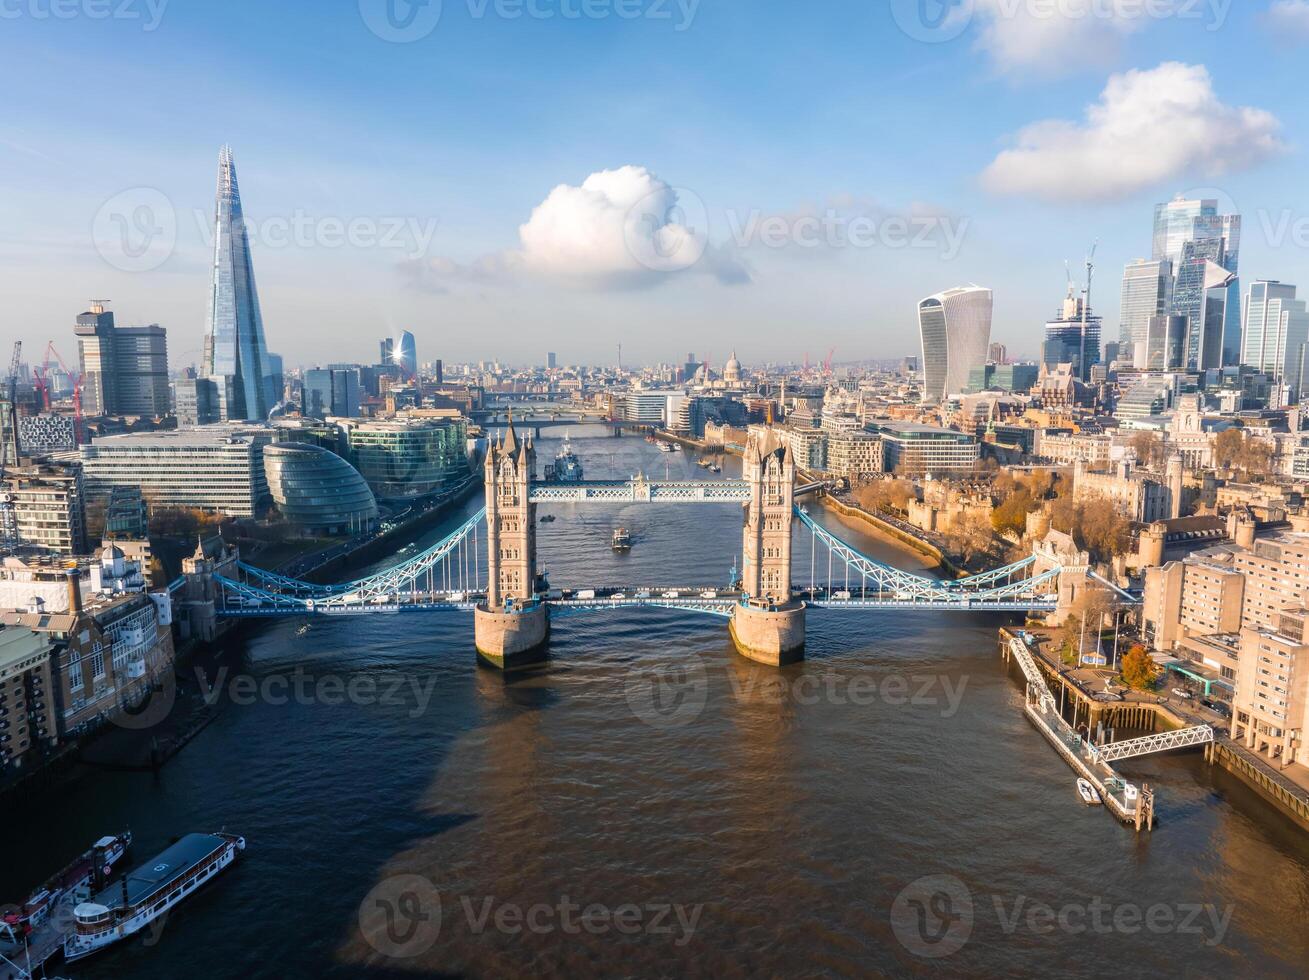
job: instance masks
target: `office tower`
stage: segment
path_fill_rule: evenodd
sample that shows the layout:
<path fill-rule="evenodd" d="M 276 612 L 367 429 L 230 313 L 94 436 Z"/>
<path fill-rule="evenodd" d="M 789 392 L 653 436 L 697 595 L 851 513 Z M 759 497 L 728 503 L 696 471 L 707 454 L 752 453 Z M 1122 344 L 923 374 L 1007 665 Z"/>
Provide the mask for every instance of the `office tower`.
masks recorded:
<path fill-rule="evenodd" d="M 1135 359 L 1137 345 L 1145 341 L 1151 318 L 1166 312 L 1171 278 L 1171 264 L 1166 260 L 1147 260 L 1141 259 L 1128 264 L 1124 271 L 1121 300 L 1119 340 L 1121 357 L 1128 362 Z"/>
<path fill-rule="evenodd" d="M 443 362 L 441 359 L 437 359 L 432 366 L 432 376 L 436 384 L 443 384 Z"/>
<path fill-rule="evenodd" d="M 966 388 L 971 370 L 985 364 L 989 346 L 993 304 L 993 295 L 990 289 L 974 285 L 947 290 L 925 299 L 919 303 L 919 322 L 922 346 L 924 380 L 923 403 L 928 404 L 939 402 L 948 394 L 961 392 Z"/>
<path fill-rule="evenodd" d="M 1276 383 L 1290 385 L 1298 390 L 1302 387 L 1303 349 L 1309 339 L 1309 313 L 1305 301 L 1296 299 L 1296 286 L 1279 282 L 1259 280 L 1251 284 L 1245 302 L 1245 322 L 1241 363 L 1272 376 Z"/>
<path fill-rule="evenodd" d="M 1084 382 L 1089 382 L 1092 367 L 1100 362 L 1101 318 L 1093 315 L 1083 299 L 1074 295 L 1071 283 L 1059 317 L 1046 323 L 1042 362 L 1047 370 L 1053 371 L 1061 364 L 1072 364 L 1074 377 Z"/>
<path fill-rule="evenodd" d="M 552 370 L 557 368 L 557 357 L 555 352 L 547 352 L 547 361 L 546 368 Z"/>
<path fill-rule="evenodd" d="M 1238 277 L 1220 265 L 1210 262 L 1205 264 L 1202 285 L 1202 330 L 1192 332 L 1199 335 L 1200 342 L 1195 361 L 1198 370 L 1208 370 L 1240 365 L 1241 325 L 1239 314 L 1233 312 L 1233 289 L 1238 287 Z"/>
<path fill-rule="evenodd" d="M 236 173 L 230 146 L 224 146 L 220 152 L 215 210 L 214 255 L 203 351 L 203 376 L 214 379 L 219 393 L 221 417 L 225 420 L 264 420 L 274 404 L 271 372 Z"/>
<path fill-rule="evenodd" d="M 1168 203 L 1156 206 L 1153 259 L 1170 261 L 1172 274 L 1167 313 L 1187 317 L 1188 333 L 1185 344 L 1185 367 L 1190 370 L 1203 370 L 1200 353 L 1205 327 L 1205 280 L 1207 263 L 1215 263 L 1236 276 L 1239 266 L 1241 219 L 1239 215 L 1219 215 L 1217 201 L 1208 199 L 1187 199 L 1179 197 Z M 1239 283 L 1235 279 L 1228 285 L 1229 295 L 1225 313 L 1229 320 L 1224 332 L 1234 330 L 1239 323 Z"/>
<path fill-rule="evenodd" d="M 274 407 L 285 399 L 285 387 L 284 364 L 282 356 L 275 353 L 267 354 L 268 362 L 268 373 L 272 394 L 270 405 Z"/>
<path fill-rule="evenodd" d="M 113 313 L 104 309 L 104 303 L 93 301 L 90 310 L 78 316 L 74 328 L 78 341 L 83 383 L 82 407 L 86 415 L 103 415 L 161 417 L 169 412 L 169 392 L 166 331 L 160 325 L 116 327 Z"/>
<path fill-rule="evenodd" d="M 1137 345 L 1134 367 L 1139 370 L 1171 371 L 1184 369 L 1187 328 L 1187 318 L 1168 314 L 1162 314 L 1151 318 L 1147 330 L 1146 339 Z"/>
<path fill-rule="evenodd" d="M 212 424 L 221 420 L 217 385 L 212 378 L 182 378 L 175 383 L 175 413 L 179 426 L 191 426 Z"/>
<path fill-rule="evenodd" d="M 1103 363 L 1110 366 L 1120 358 L 1120 344 L 1117 342 L 1104 342 Z"/>
<path fill-rule="evenodd" d="M 1006 345 L 999 343 L 993 343 L 989 345 L 988 360 L 993 363 L 999 365 L 1007 364 L 1008 360 L 1007 349 Z"/>
<path fill-rule="evenodd" d="M 352 418 L 360 416 L 361 387 L 358 370 L 337 367 L 325 369 L 312 369 L 304 373 L 304 394 L 303 415 L 323 419 L 329 417 Z"/>
<path fill-rule="evenodd" d="M 417 373 L 416 343 L 413 334 L 408 331 L 402 331 L 394 338 L 388 338 L 381 341 L 381 366 L 393 366 L 398 369 L 401 377 L 406 380 L 413 379 Z"/>
<path fill-rule="evenodd" d="M 82 407 L 84 414 L 91 416 L 110 414 L 110 406 L 113 402 L 113 386 L 116 375 L 113 370 L 112 339 L 115 328 L 113 313 L 105 310 L 102 302 L 92 301 L 89 311 L 76 317 L 75 334 L 78 338 L 79 358 L 83 382 Z"/>

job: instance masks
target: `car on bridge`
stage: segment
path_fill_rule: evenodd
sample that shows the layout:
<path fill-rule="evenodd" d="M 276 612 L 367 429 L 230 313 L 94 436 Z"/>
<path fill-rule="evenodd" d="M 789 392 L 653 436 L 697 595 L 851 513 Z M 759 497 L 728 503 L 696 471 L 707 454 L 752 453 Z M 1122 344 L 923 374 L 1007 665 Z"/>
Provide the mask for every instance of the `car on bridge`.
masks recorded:
<path fill-rule="evenodd" d="M 718 593 L 713 590 L 705 590 L 700 593 L 700 597 L 706 599 L 714 599 L 718 598 Z"/>
<path fill-rule="evenodd" d="M 668 590 L 663 593 L 663 598 L 670 599 L 675 599 L 680 598 L 681 594 L 678 590 Z"/>

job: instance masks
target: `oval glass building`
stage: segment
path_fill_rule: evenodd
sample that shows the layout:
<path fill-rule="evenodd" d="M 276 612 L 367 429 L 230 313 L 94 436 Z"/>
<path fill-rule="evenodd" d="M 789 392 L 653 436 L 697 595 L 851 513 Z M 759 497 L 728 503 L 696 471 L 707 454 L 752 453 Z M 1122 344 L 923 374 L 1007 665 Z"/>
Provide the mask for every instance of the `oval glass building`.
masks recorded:
<path fill-rule="evenodd" d="M 288 522 L 305 531 L 326 534 L 361 533 L 371 530 L 377 523 L 378 509 L 373 492 L 358 471 L 345 460 L 324 448 L 301 443 L 281 443 L 266 446 L 263 451 L 265 471 L 270 493 L 278 510 Z"/>
<path fill-rule="evenodd" d="M 922 345 L 922 365 L 924 377 L 923 404 L 938 404 L 948 395 L 963 392 L 968 384 L 970 372 L 986 364 L 992 323 L 992 290 L 974 285 L 944 291 L 921 301 L 918 308 Z"/>

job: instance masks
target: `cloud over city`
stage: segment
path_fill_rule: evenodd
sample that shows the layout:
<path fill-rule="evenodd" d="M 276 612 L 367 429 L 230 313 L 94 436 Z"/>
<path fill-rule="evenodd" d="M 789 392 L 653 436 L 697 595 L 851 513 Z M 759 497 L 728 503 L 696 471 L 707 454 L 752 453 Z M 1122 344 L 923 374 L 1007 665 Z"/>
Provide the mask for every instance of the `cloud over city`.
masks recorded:
<path fill-rule="evenodd" d="M 708 219 L 703 202 L 693 192 L 673 187 L 643 167 L 630 165 L 592 173 L 578 186 L 563 184 L 556 186 L 518 229 L 518 246 L 482 256 L 464 264 L 448 257 L 402 263 L 401 270 L 415 287 L 439 291 L 458 283 L 490 283 L 532 279 L 580 289 L 613 290 L 648 288 L 677 277 L 693 275 L 707 276 L 725 285 L 750 282 L 749 269 L 728 250 L 709 241 Z"/>
<path fill-rule="evenodd" d="M 1135 70 L 1111 76 L 1097 103 L 1089 106 L 1081 122 L 1057 119 L 1039 121 L 1021 129 L 1012 147 L 1000 153 L 981 175 L 982 186 L 995 194 L 1028 196 L 1050 201 L 1102 202 L 1122 199 L 1188 175 L 1213 178 L 1253 167 L 1283 151 L 1280 120 L 1263 109 L 1224 104 L 1215 93 L 1211 77 L 1205 66 L 1168 62 L 1150 70 Z"/>

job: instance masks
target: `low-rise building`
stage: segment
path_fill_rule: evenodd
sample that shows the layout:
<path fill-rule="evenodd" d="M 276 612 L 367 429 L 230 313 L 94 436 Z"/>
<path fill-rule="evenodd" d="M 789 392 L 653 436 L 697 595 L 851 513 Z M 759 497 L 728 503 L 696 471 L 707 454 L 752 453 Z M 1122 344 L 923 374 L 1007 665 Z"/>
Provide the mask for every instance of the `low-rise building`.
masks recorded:
<path fill-rule="evenodd" d="M 272 428 L 254 423 L 225 423 L 217 425 L 179 428 L 175 430 L 124 434 L 99 438 L 80 450 L 89 494 L 108 494 L 113 486 L 136 486 L 151 507 L 192 508 L 248 517 L 256 515 L 268 504 L 269 496 L 262 455 L 263 448 L 273 440 Z"/>
<path fill-rule="evenodd" d="M 883 444 L 878 436 L 860 430 L 828 433 L 825 471 L 852 480 L 862 479 L 884 471 Z"/>
<path fill-rule="evenodd" d="M 47 609 L 42 590 L 35 589 L 25 608 L 0 611 L 0 624 L 40 634 L 51 642 L 52 718 L 58 737 L 63 741 L 92 731 L 142 702 L 158 679 L 173 669 L 172 608 L 168 592 L 146 593 L 146 578 L 139 562 L 129 558 L 112 544 L 104 549 L 91 569 L 91 588 L 87 588 L 79 568 L 68 569 L 64 576 L 65 599 L 57 610 Z"/>
<path fill-rule="evenodd" d="M 10 468 L 0 480 L 0 530 L 11 547 L 58 555 L 78 555 L 87 552 L 87 536 L 85 492 L 82 470 L 77 464 L 39 463 Z"/>
<path fill-rule="evenodd" d="M 50 636 L 25 627 L 0 624 L 0 775 L 11 769 L 20 768 L 58 745 L 58 735 L 53 706 L 54 688 L 51 671 L 54 642 Z"/>
<path fill-rule="evenodd" d="M 1148 473 L 1136 469 L 1131 460 L 1125 459 L 1110 473 L 1091 472 L 1081 460 L 1075 464 L 1073 492 L 1075 500 L 1084 501 L 1099 498 L 1111 501 L 1118 512 L 1129 520 L 1146 524 L 1179 516 L 1182 489 L 1180 469 L 1173 473 L 1172 482 L 1163 482 Z"/>
<path fill-rule="evenodd" d="M 980 454 L 979 443 L 975 436 L 953 430 L 919 424 L 882 419 L 871 423 L 867 427 L 882 438 L 884 470 L 903 477 L 968 475 L 976 469 Z"/>

